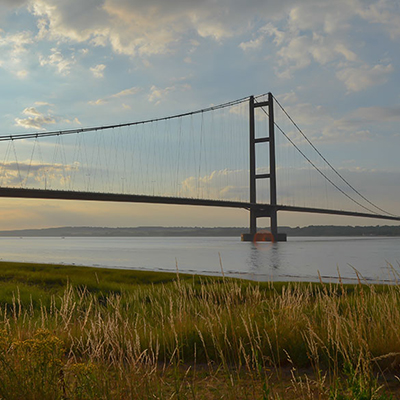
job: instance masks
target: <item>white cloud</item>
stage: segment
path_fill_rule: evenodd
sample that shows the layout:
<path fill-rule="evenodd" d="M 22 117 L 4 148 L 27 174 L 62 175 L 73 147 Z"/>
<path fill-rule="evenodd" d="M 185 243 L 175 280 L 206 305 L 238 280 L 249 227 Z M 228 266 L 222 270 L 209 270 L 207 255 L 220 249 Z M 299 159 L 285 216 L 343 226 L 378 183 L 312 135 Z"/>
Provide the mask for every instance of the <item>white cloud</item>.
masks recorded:
<path fill-rule="evenodd" d="M 2 47 L 1 56 L 4 60 L 0 60 L 0 66 L 20 79 L 24 79 L 28 77 L 29 73 L 28 68 L 24 65 L 28 52 L 28 47 L 34 43 L 31 32 L 24 31 L 13 34 L 8 34 L 0 36 L 0 49 Z M 1 29 L 0 33 L 2 33 Z"/>
<path fill-rule="evenodd" d="M 21 79 L 25 79 L 29 74 L 29 72 L 25 70 L 19 70 L 21 71 L 17 71 L 16 75 Z"/>
<path fill-rule="evenodd" d="M 93 100 L 88 102 L 88 104 L 97 106 L 98 105 L 102 105 L 106 103 L 107 103 L 108 100 L 104 99 L 96 99 L 98 100 Z"/>
<path fill-rule="evenodd" d="M 254 50 L 259 49 L 264 41 L 264 37 L 261 35 L 256 39 L 245 42 L 240 43 L 239 47 L 243 50 L 245 51 L 250 50 Z"/>
<path fill-rule="evenodd" d="M 1 185 L 8 186 L 35 187 L 44 186 L 48 189 L 51 187 L 62 187 L 70 181 L 72 173 L 79 170 L 79 163 L 68 164 L 39 162 L 34 160 L 24 160 L 26 161 L 13 162 L 15 161 L 0 162 L 0 169 L 2 176 L 0 182 Z"/>
<path fill-rule="evenodd" d="M 26 47 L 34 42 L 31 33 L 26 31 L 22 31 L 24 32 L 20 32 L 13 34 L 8 34 L 4 36 L 0 37 L 0 47 L 8 47 L 12 49 L 11 54 L 10 52 L 11 57 L 16 58 L 26 51 Z"/>
<path fill-rule="evenodd" d="M 27 117 L 23 118 L 15 118 L 15 125 L 22 127 L 26 129 L 35 130 L 46 130 L 46 125 L 53 125 L 57 123 L 80 124 L 79 120 L 76 117 L 72 120 L 62 117 L 54 115 L 53 111 L 50 104 L 45 102 L 34 102 L 38 107 L 47 106 L 46 110 L 42 112 L 35 107 L 28 107 L 23 110 L 22 114 Z"/>
<path fill-rule="evenodd" d="M 45 130 L 44 126 L 47 125 L 56 123 L 56 119 L 52 116 L 50 112 L 46 114 L 40 112 L 34 107 L 27 107 L 21 113 L 29 117 L 25 118 L 15 118 L 16 126 L 20 126 L 29 129 Z"/>
<path fill-rule="evenodd" d="M 118 98 L 130 96 L 134 95 L 140 92 L 141 88 L 137 87 L 130 87 L 132 88 L 125 89 L 119 92 L 93 101 L 89 101 L 90 106 L 91 105 L 102 105 L 108 102 L 113 99 Z"/>
<path fill-rule="evenodd" d="M 55 124 L 56 122 L 57 121 L 53 118 L 54 117 L 41 115 L 39 116 L 24 118 L 15 118 L 16 126 L 20 126 L 27 129 L 30 129 L 45 130 L 44 126 L 50 124 Z"/>
<path fill-rule="evenodd" d="M 181 192 L 178 194 L 183 197 L 191 197 L 189 198 L 203 197 L 215 199 L 230 200 L 245 201 L 248 197 L 248 170 L 233 170 L 226 169 L 222 170 L 217 170 L 213 171 L 208 175 L 201 176 L 200 178 L 190 177 L 181 182 Z"/>
<path fill-rule="evenodd" d="M 290 78 L 295 71 L 306 68 L 313 62 L 315 62 L 323 66 L 333 62 L 335 69 L 342 61 L 356 62 L 358 59 L 357 55 L 344 44 L 339 38 L 327 36 L 315 32 L 311 35 L 294 35 L 278 41 L 282 44 L 277 52 L 277 62 L 280 68 L 276 70 L 278 75 L 284 78 Z"/>
<path fill-rule="evenodd" d="M 273 38 L 273 43 L 277 46 L 281 45 L 285 38 L 285 33 L 277 28 L 271 23 L 266 24 L 266 25 L 259 29 L 257 33 L 259 35 L 255 39 L 245 42 L 240 43 L 239 46 L 243 51 L 252 50 L 256 50 L 261 48 L 263 44 L 269 36 Z"/>
<path fill-rule="evenodd" d="M 340 70 L 336 74 L 339 80 L 343 82 L 349 91 L 354 91 L 354 92 L 362 90 L 372 86 L 379 85 L 387 82 L 389 75 L 394 72 L 394 67 L 390 64 L 386 65 L 378 64 L 370 68 L 368 65 L 363 65 L 359 67 L 350 67 L 344 68 Z"/>
<path fill-rule="evenodd" d="M 183 90 L 187 90 L 191 88 L 192 87 L 188 84 L 183 84 L 179 85 L 175 85 L 164 88 L 159 88 L 154 85 L 150 88 L 150 92 L 148 96 L 148 101 L 151 102 L 155 103 L 157 105 L 161 103 L 161 102 L 165 100 L 169 93 L 174 92 L 178 90 L 182 91 Z"/>
<path fill-rule="evenodd" d="M 52 54 L 47 57 L 41 56 L 39 57 L 40 65 L 44 66 L 48 65 L 53 66 L 57 69 L 58 73 L 64 76 L 69 75 L 71 69 L 71 65 L 75 64 L 75 60 L 73 56 L 69 59 L 66 59 L 61 52 L 56 47 L 51 49 Z"/>
<path fill-rule="evenodd" d="M 93 73 L 94 77 L 99 78 L 103 78 L 104 76 L 104 71 L 106 67 L 104 64 L 99 64 L 94 67 L 91 67 L 90 70 Z"/>
<path fill-rule="evenodd" d="M 23 110 L 23 114 L 33 116 L 41 116 L 42 114 L 34 107 L 28 107 Z"/>
<path fill-rule="evenodd" d="M 53 104 L 46 102 L 41 101 L 37 101 L 36 100 L 35 105 L 40 106 L 53 106 Z"/>
<path fill-rule="evenodd" d="M 131 88 L 125 89 L 117 93 L 110 96 L 112 98 L 117 98 L 126 96 L 130 96 L 135 94 L 139 92 L 140 90 L 141 89 L 137 87 L 133 87 Z"/>

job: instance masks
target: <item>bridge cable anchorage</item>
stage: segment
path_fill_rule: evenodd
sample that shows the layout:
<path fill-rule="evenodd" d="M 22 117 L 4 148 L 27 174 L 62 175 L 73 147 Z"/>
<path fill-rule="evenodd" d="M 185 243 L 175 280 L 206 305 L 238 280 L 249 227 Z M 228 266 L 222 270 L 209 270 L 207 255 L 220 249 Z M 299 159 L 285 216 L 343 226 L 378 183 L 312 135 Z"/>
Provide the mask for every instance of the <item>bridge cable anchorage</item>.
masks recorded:
<path fill-rule="evenodd" d="M 291 117 L 288 113 L 276 98 L 277 97 L 273 96 L 274 99 L 283 112 L 288 118 L 304 138 L 317 153 L 323 160 L 341 180 L 365 201 L 377 209 L 386 214 L 393 216 L 398 216 L 391 213 L 381 208 L 369 200 L 344 178 L 337 170 L 321 153 L 316 147 L 308 138 L 303 132 L 297 124 Z"/>
<path fill-rule="evenodd" d="M 345 196 L 353 202 L 368 211 L 374 214 L 379 215 L 377 212 L 370 209 L 351 197 L 338 186 L 317 167 L 304 153 L 289 137 L 280 127 L 276 122 L 274 124 L 276 127 L 285 137 L 296 149 L 321 175 L 332 185 L 338 190 Z M 260 107 L 264 113 L 268 116 L 268 114 L 264 108 L 265 107 Z"/>
<path fill-rule="evenodd" d="M 35 137 L 48 137 L 62 135 L 81 133 L 111 129 L 131 126 L 151 123 L 175 119 L 187 116 L 191 116 L 202 113 L 218 110 L 240 104 L 249 100 L 249 96 L 247 96 L 239 99 L 217 105 L 208 107 L 194 111 L 163 117 L 126 123 L 93 127 L 71 129 L 67 130 L 52 131 L 46 132 L 39 132 L 19 134 L 14 135 L 10 134 L 4 135 L 0 135 L 0 142 L 3 141 L 16 140 L 29 139 Z M 258 97 L 265 96 L 265 94 L 257 96 Z"/>

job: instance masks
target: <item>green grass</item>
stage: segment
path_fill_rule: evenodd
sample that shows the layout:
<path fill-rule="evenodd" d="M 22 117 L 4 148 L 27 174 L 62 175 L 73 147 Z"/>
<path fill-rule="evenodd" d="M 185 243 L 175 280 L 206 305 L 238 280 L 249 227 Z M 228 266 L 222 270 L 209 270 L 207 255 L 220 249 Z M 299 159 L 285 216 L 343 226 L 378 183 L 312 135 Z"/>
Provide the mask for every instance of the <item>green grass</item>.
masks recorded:
<path fill-rule="evenodd" d="M 311 284 L 307 283 L 259 283 L 239 280 L 141 271 L 117 270 L 68 266 L 11 263 L 0 263 L 0 399 L 140 399 L 144 398 L 177 399 L 312 399 L 376 399 L 385 400 L 398 395 L 396 375 L 400 365 L 400 286 Z"/>

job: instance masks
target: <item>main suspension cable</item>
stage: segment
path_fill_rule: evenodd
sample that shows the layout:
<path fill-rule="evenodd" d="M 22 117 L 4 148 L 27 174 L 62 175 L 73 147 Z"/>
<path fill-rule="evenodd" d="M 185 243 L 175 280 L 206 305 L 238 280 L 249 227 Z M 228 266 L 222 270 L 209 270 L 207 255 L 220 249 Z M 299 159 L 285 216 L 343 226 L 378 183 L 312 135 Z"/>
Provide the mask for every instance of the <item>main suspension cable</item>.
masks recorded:
<path fill-rule="evenodd" d="M 300 128 L 287 112 L 277 99 L 273 96 L 274 99 L 278 105 L 284 113 L 304 138 L 311 146 L 324 161 L 341 180 L 366 202 L 374 207 L 384 213 L 393 216 L 397 216 L 381 208 L 372 202 L 368 199 L 348 182 L 331 164 L 321 153 L 303 132 Z"/>
<path fill-rule="evenodd" d="M 308 158 L 305 154 L 293 141 L 274 120 L 274 124 L 276 127 L 284 136 L 296 149 L 321 175 L 332 185 L 344 195 L 349 199 L 361 207 L 370 212 L 374 214 L 379 214 L 377 212 L 370 209 L 351 197 L 338 186 Z M 269 117 L 269 116 L 264 107 L 261 107 L 262 111 Z"/>
<path fill-rule="evenodd" d="M 64 130 L 45 132 L 40 132 L 17 134 L 0 135 L 0 141 L 18 140 L 43 137 L 47 137 L 63 135 L 81 133 L 93 131 L 97 131 L 131 126 L 156 122 L 174 119 L 182 117 L 191 116 L 198 114 L 216 110 L 240 104 L 248 100 L 249 96 L 239 99 L 213 106 L 190 112 L 172 115 L 170 116 L 145 120 L 127 123 L 93 127 Z M 265 94 L 257 96 L 257 97 L 264 96 Z"/>

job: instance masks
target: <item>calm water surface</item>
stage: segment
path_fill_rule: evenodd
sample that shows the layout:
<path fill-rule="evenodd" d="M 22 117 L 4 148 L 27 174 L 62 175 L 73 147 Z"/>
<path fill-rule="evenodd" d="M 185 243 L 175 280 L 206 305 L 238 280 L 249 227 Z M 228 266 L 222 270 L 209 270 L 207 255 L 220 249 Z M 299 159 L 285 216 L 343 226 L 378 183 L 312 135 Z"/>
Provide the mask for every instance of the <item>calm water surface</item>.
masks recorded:
<path fill-rule="evenodd" d="M 325 281 L 337 280 L 339 270 L 342 277 L 348 280 L 356 279 L 355 268 L 366 280 L 381 281 L 393 281 L 393 268 L 399 272 L 400 252 L 400 238 L 365 237 L 359 238 L 329 238 L 325 237 L 313 238 L 308 237 L 288 238 L 288 242 L 255 244 L 241 241 L 235 237 L 200 238 L 186 237 L 139 238 L 135 237 L 92 238 L 26 237 L 22 238 L 0 237 L 0 255 L 2 260 L 45 263 L 71 264 L 113 268 L 176 271 L 177 266 L 181 273 L 221 275 L 221 263 L 224 275 L 257 280 L 292 280 L 313 281 L 318 280 L 318 271 Z"/>

